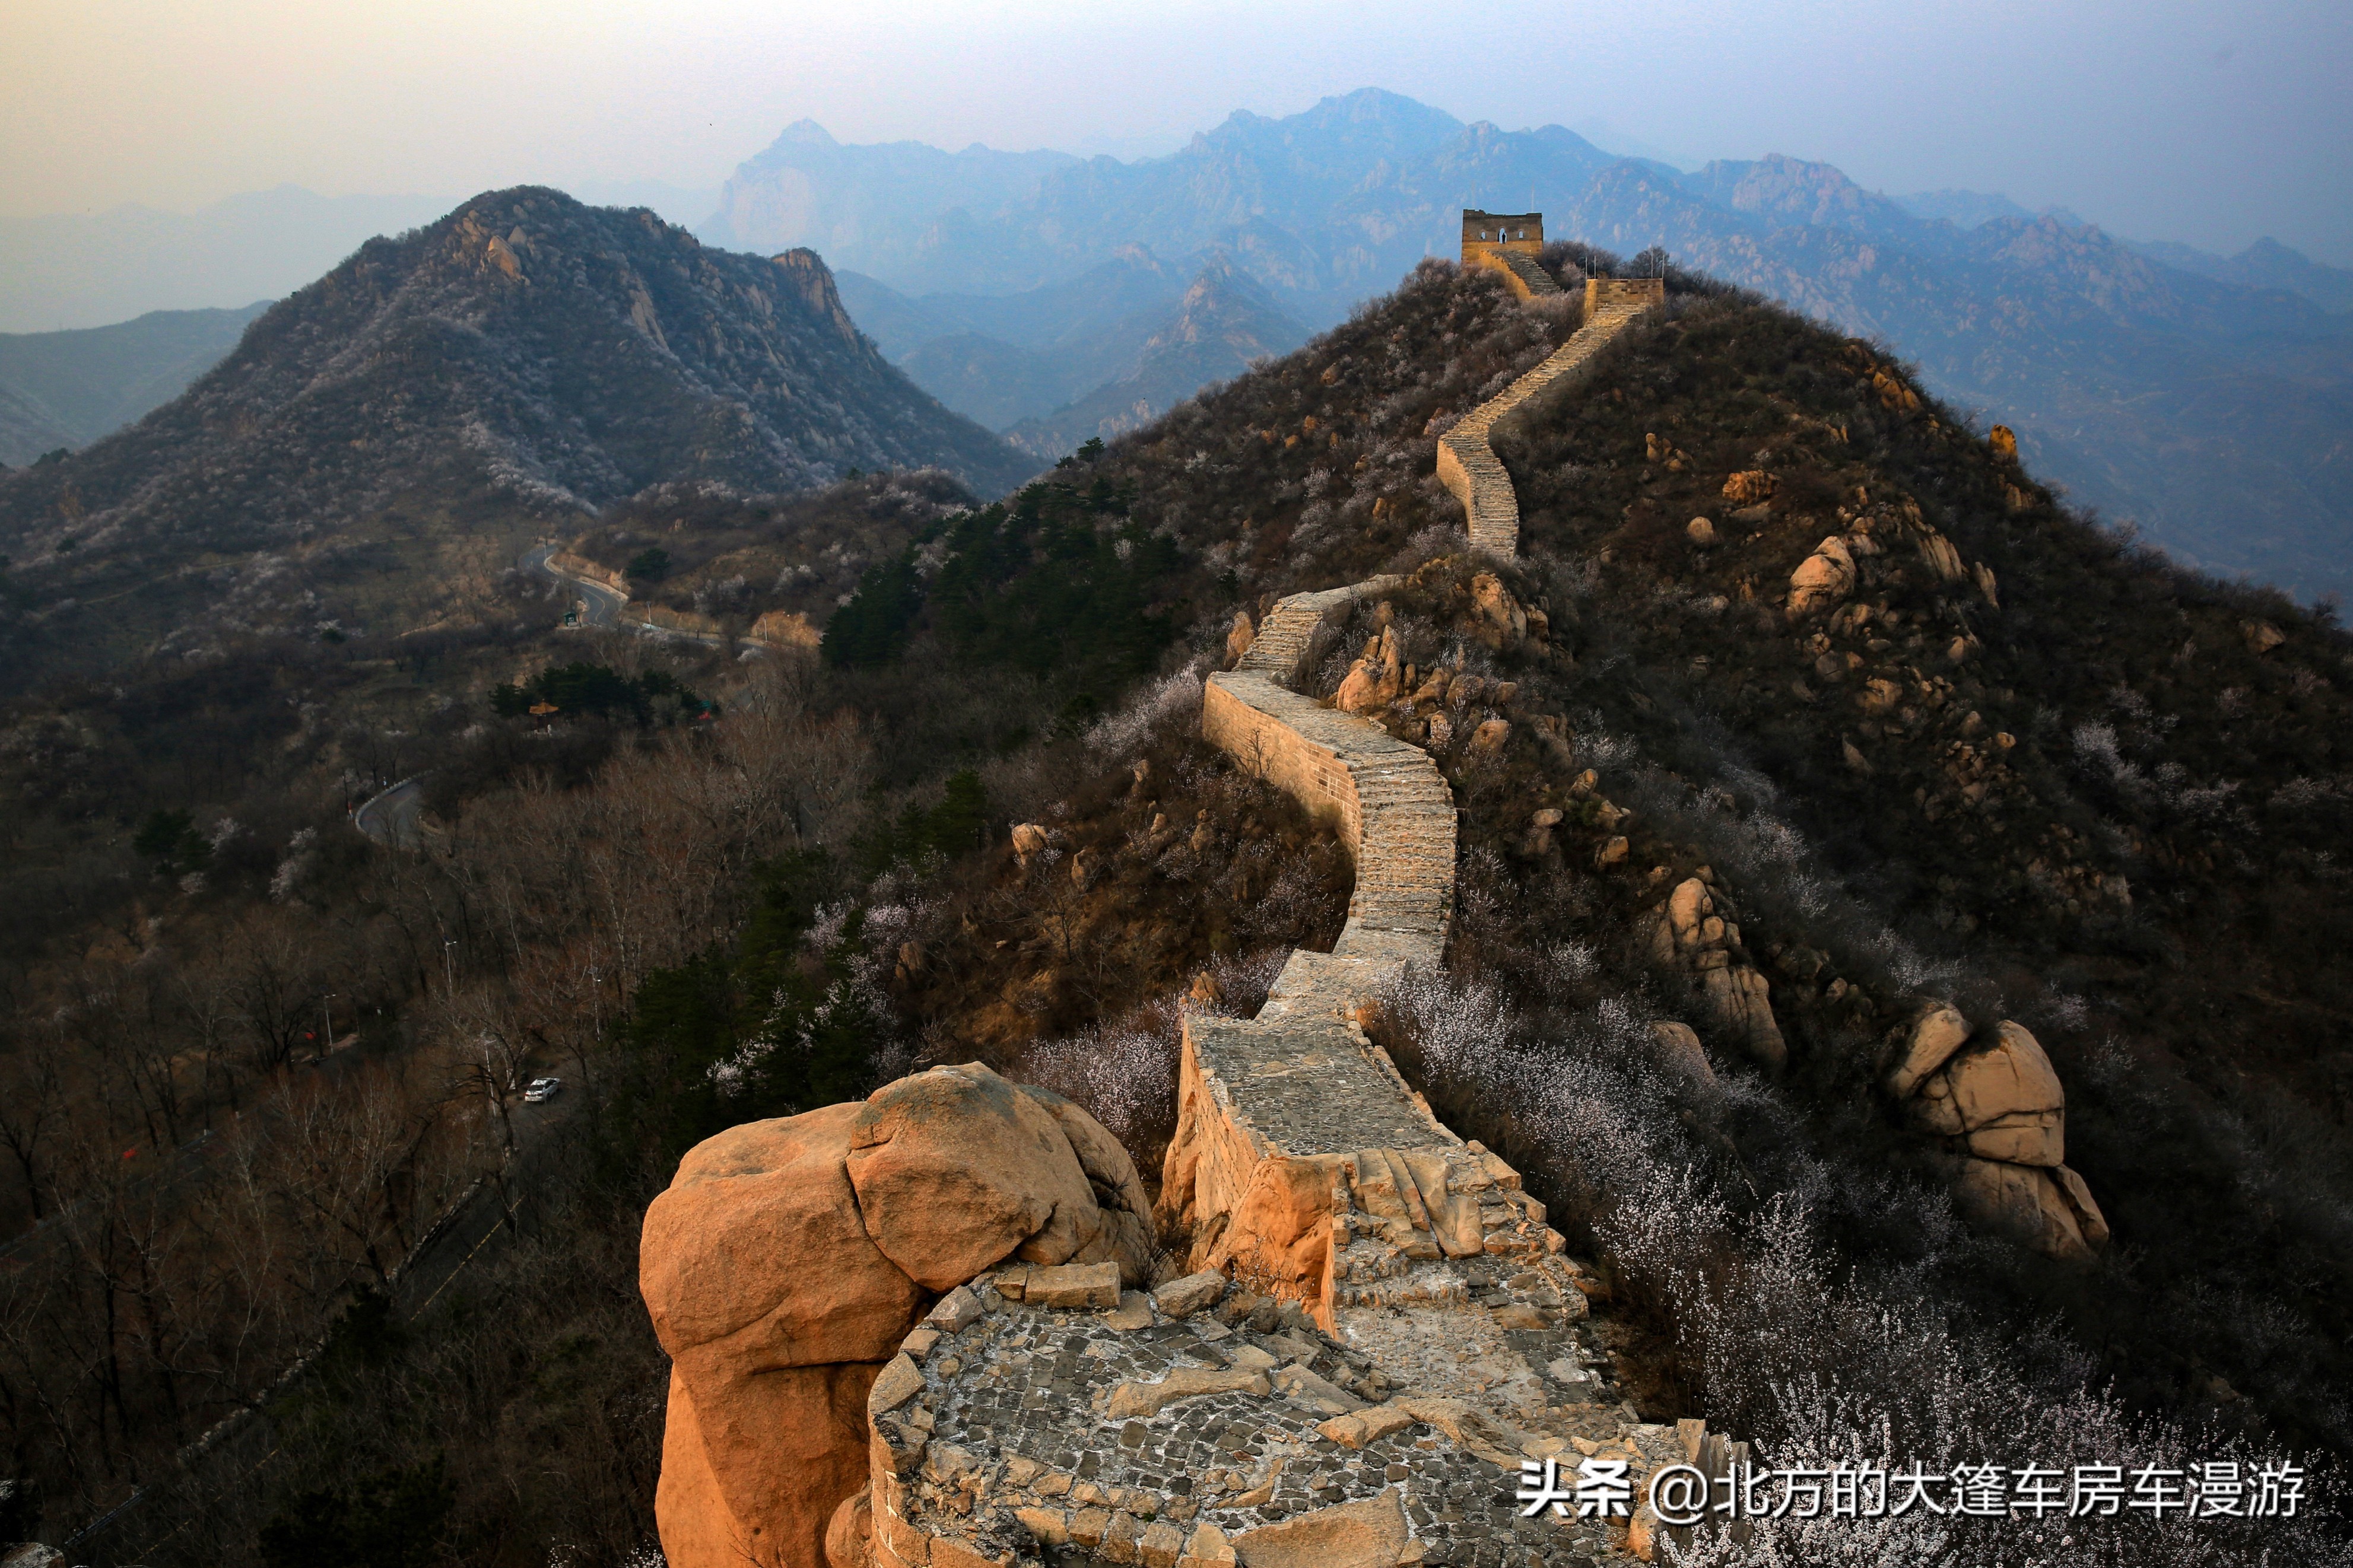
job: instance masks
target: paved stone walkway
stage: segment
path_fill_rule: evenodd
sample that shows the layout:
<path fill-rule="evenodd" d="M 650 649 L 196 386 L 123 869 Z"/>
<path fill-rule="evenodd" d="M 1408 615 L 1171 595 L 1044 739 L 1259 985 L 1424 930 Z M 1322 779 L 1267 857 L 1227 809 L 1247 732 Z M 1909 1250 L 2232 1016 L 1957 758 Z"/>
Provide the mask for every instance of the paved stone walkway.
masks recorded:
<path fill-rule="evenodd" d="M 1457 814 L 1448 783 L 1425 752 L 1296 690 L 1331 626 L 1401 580 L 1382 578 L 1282 599 L 1232 670 L 1209 677 L 1204 693 L 1204 735 L 1340 829 L 1356 868 L 1347 921 L 1332 952 L 1293 952 L 1255 1018 L 1186 1017 L 1177 1115 L 1163 1180 L 1163 1220 L 1191 1239 L 1187 1279 L 1103 1311 L 1045 1305 L 1028 1270 L 982 1278 L 953 1294 L 875 1385 L 871 1552 L 880 1568 L 1028 1563 L 1208 1568 L 1269 1562 L 1349 1568 L 1525 1568 L 1649 1554 L 1653 1514 L 1611 1524 L 1519 1517 L 1512 1497 L 1524 1462 L 1622 1459 L 1638 1495 L 1651 1469 L 1699 1452 L 1698 1423 L 1645 1426 L 1611 1384 L 1586 1321 L 1587 1279 L 1508 1163 L 1445 1128 L 1360 1027 L 1356 1014 L 1412 969 L 1440 963 L 1454 906 Z M 1517 550 L 1517 503 L 1487 438 L 1498 421 L 1572 384 L 1600 346 L 1663 294 L 1655 281 L 1587 289 L 1587 322 L 1559 350 L 1440 438 L 1438 473 L 1464 504 L 1471 543 L 1506 555 Z M 1230 1292 L 1216 1315 L 1163 1309 L 1193 1279 Z"/>

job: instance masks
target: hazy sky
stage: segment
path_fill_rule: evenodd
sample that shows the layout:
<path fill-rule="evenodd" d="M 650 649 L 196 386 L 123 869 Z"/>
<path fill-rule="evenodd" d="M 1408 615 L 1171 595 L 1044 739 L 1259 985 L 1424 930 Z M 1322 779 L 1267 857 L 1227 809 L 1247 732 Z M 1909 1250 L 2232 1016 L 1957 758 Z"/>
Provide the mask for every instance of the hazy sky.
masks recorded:
<path fill-rule="evenodd" d="M 526 180 L 565 184 L 641 179 L 711 186 L 795 119 L 811 116 L 841 138 L 1134 153 L 1166 149 L 1238 108 L 1287 114 L 1326 94 L 1377 84 L 1505 128 L 1598 120 L 1686 161 L 1778 153 L 1833 162 L 1863 184 L 1897 193 L 1958 185 L 2073 208 L 2121 234 L 2233 249 L 2267 232 L 2337 264 L 2353 265 L 2353 4 L 2197 0 L 1663 0 L 1620 6 L 1489 0 L 1409 6 L 1391 0 L 1100 0 L 980 5 L 643 0 L 11 0 L 0 8 L 0 214 L 90 211 L 126 201 L 185 210 L 233 193 L 292 182 L 326 193 L 466 193 Z"/>

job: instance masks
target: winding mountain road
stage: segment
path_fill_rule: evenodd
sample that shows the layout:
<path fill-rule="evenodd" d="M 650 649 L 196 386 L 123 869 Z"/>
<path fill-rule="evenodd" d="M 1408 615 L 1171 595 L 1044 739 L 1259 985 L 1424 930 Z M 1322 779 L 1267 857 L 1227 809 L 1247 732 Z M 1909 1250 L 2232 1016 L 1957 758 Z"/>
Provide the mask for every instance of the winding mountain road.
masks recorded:
<path fill-rule="evenodd" d="M 582 611 L 582 624 L 602 629 L 629 629 L 644 635 L 693 641 L 723 649 L 733 645 L 729 637 L 661 626 L 625 616 L 628 597 L 607 585 L 565 574 L 554 566 L 552 557 L 561 550 L 561 544 L 548 543 L 533 547 L 520 559 L 523 569 L 540 573 L 574 590 Z"/>
<path fill-rule="evenodd" d="M 565 574 L 553 566 L 551 559 L 563 546 L 553 542 L 533 547 L 520 559 L 523 570 L 539 573 L 572 588 L 580 602 L 583 624 L 607 629 L 616 629 L 620 624 L 622 611 L 628 603 L 627 596 L 606 585 Z"/>
<path fill-rule="evenodd" d="M 421 780 L 424 774 L 419 773 L 394 784 L 364 802 L 353 814 L 353 826 L 369 838 L 388 847 L 415 850 L 424 847 L 424 830 L 421 819 Z"/>

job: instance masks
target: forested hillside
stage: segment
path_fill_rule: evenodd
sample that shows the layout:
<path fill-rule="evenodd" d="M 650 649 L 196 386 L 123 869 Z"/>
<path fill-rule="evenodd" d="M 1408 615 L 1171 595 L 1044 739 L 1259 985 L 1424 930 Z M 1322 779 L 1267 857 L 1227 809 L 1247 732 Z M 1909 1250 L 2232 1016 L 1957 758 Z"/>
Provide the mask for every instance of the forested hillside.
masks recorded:
<path fill-rule="evenodd" d="M 2343 1009 L 2347 637 L 2326 616 L 2187 573 L 2084 520 L 1884 353 L 1703 278 L 1671 273 L 1668 307 L 1614 342 L 1574 400 L 1501 445 L 1525 515 L 1520 561 L 1476 557 L 1433 470 L 1438 436 L 1563 341 L 1576 309 L 1515 305 L 1493 277 L 1433 263 L 1331 332 L 986 505 L 924 476 L 864 477 L 813 497 L 639 500 L 578 539 L 621 566 L 659 547 L 690 595 L 743 579 L 826 622 L 806 657 L 555 630 L 552 598 L 476 630 L 330 642 L 256 629 L 190 660 L 12 696 L 4 740 L 13 884 L 1 1099 L 19 1268 L 0 1277 L 0 1420 L 55 1539 L 152 1484 L 76 1561 L 296 1563 L 381 1549 L 412 1563 L 628 1562 L 648 1543 L 665 1368 L 635 1293 L 638 1223 L 686 1147 L 723 1127 L 851 1098 L 919 1063 L 976 1059 L 1077 1098 L 1154 1173 L 1171 1127 L 1177 1006 L 1252 1013 L 1282 952 L 1336 933 L 1351 872 L 1334 833 L 1198 739 L 1199 689 L 1282 594 L 1398 574 L 1314 664 L 1315 686 L 1429 749 L 1461 807 L 1460 890 L 1445 969 L 1400 989 L 1372 1026 L 1452 1123 L 1510 1158 L 1605 1279 L 1618 1380 L 1652 1411 L 1694 1412 L 1798 1463 L 1862 1435 L 1930 1463 L 2336 1453 L 2348 1447 Z M 2090 1262 L 2054 1260 L 1962 1217 L 1932 1137 L 1884 1089 L 1886 1053 L 1923 996 L 2032 1028 L 2066 1086 L 2068 1149 L 2115 1230 Z M 1770 984 L 1785 1058 L 1710 1023 L 1693 973 L 1657 942 L 1658 905 L 1700 879 Z M 2073 1562 L 2338 1561 L 2333 1524 L 2087 1532 Z M 369 786 L 431 766 L 422 853 L 361 839 L 340 809 Z M 477 1175 L 499 1196 L 473 1262 L 399 1265 Z M 1788 1561 L 1934 1561 L 1926 1537 L 1896 1531 L 1839 1545 L 1785 1538 Z M 242 1404 L 260 1412 L 229 1461 L 167 1458 Z M 1651 1023 L 1697 1024 L 1704 1061 L 1662 1055 Z M 303 1378 L 270 1381 L 319 1332 L 326 1352 Z M 516 1088 L 553 1070 L 565 1096 L 526 1108 Z M 1556 247 L 1563 279 L 1616 258 Z"/>
<path fill-rule="evenodd" d="M 128 424 L 177 395 L 234 347 L 245 326 L 268 308 L 267 301 L 237 309 L 151 312 L 116 325 L 64 331 L 0 335 L 0 400 L 23 405 L 25 413 L 0 415 L 0 463 L 21 467 L 61 447 L 79 447 Z"/>

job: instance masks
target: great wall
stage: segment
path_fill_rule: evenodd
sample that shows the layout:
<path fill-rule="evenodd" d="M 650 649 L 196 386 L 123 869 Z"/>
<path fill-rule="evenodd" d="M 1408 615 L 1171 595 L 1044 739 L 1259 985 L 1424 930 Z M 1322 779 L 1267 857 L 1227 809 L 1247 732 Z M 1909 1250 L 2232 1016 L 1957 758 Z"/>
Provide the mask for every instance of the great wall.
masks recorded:
<path fill-rule="evenodd" d="M 1121 1148 L 1081 1109 L 975 1066 L 932 1068 L 854 1104 L 730 1131 L 694 1150 L 647 1217 L 643 1291 L 674 1366 L 658 1514 L 672 1568 L 1144 1563 L 1150 1568 L 1394 1568 L 1430 1563 L 1482 1568 L 1654 1557 L 1662 1531 L 1645 1488 L 1660 1467 L 1693 1461 L 1713 1475 L 1742 1451 L 1696 1421 L 1647 1424 L 1614 1393 L 1585 1322 L 1594 1282 L 1507 1163 L 1445 1128 L 1361 1026 L 1365 1013 L 1407 970 L 1440 964 L 1455 900 L 1456 811 L 1449 784 L 1427 752 L 1295 689 L 1333 624 L 1398 584 L 1381 578 L 1282 599 L 1255 629 L 1237 626 L 1235 667 L 1205 681 L 1202 732 L 1243 766 L 1337 822 L 1356 871 L 1345 929 L 1330 952 L 1293 952 L 1254 1018 L 1185 1015 L 1175 1132 L 1154 1206 Z M 1501 557 L 1517 552 L 1518 504 L 1489 436 L 1567 394 L 1604 344 L 1665 298 L 1662 279 L 1588 279 L 1580 326 L 1554 353 L 1440 437 L 1437 473 L 1463 507 L 1471 547 Z M 1619 1518 L 1525 1517 L 1514 1497 L 1525 1464 L 1622 1466 L 1627 1509 Z M 1465 214 L 1463 265 L 1494 269 L 1521 300 L 1560 292 L 1540 266 L 1541 216 Z M 1664 952 L 1716 978 L 1738 1015 L 1751 989 L 1724 964 L 1704 884 L 1680 886 L 1660 917 Z M 1897 1074 L 1905 1095 L 1955 1058 L 1970 1031 L 1948 1008 L 1923 1016 Z"/>

